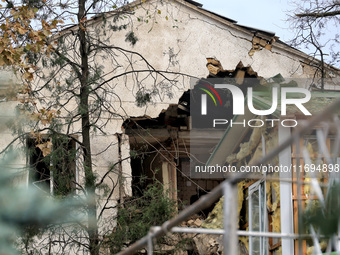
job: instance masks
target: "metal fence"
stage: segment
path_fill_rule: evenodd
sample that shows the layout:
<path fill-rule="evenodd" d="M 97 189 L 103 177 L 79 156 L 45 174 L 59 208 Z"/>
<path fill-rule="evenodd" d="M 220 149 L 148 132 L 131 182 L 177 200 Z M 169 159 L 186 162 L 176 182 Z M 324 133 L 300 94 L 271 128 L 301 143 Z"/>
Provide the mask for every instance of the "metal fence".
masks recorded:
<path fill-rule="evenodd" d="M 255 177 L 248 173 L 239 173 L 226 180 L 206 195 L 202 197 L 193 204 L 182 211 L 175 217 L 165 222 L 160 226 L 152 227 L 147 235 L 135 243 L 118 254 L 121 255 L 134 254 L 142 248 L 147 247 L 148 254 L 153 254 L 153 241 L 169 232 L 188 233 L 198 233 L 223 235 L 224 254 L 238 254 L 238 236 L 245 236 L 302 240 L 308 238 L 313 240 L 314 248 L 314 254 L 322 254 L 319 242 L 324 236 L 317 232 L 312 225 L 309 228 L 309 234 L 303 234 L 264 232 L 244 231 L 238 230 L 237 193 L 237 184 L 240 180 Z M 334 141 L 333 145 L 334 149 L 333 155 L 339 155 L 340 139 L 340 122 L 336 113 L 340 106 L 340 100 L 339 98 L 319 114 L 307 121 L 298 128 L 296 128 L 295 132 L 275 149 L 271 151 L 254 165 L 261 166 L 276 156 L 286 148 L 291 146 L 302 137 L 313 129 L 316 129 L 316 138 L 319 147 L 327 164 L 334 164 L 334 159 L 327 148 L 325 139 L 331 130 L 333 130 Z M 177 226 L 194 214 L 210 206 L 223 195 L 224 197 L 223 216 L 224 229 L 186 228 Z M 326 205 L 326 199 L 322 191 L 323 185 L 319 183 L 316 176 L 312 176 L 308 184 L 312 187 L 315 196 L 324 208 Z M 302 153 L 304 162 L 311 162 L 310 156 L 307 151 L 303 146 L 297 146 L 298 153 Z M 337 233 L 328 240 L 332 241 L 336 251 L 340 253 L 340 247 Z M 338 173 L 331 173 L 327 185 L 333 184 L 338 180 Z M 302 247 L 302 242 L 299 241 L 298 250 L 294 252 L 297 254 L 303 254 Z M 296 182 L 299 188 L 304 183 L 298 178 Z M 298 207 L 302 209 L 301 198 L 298 202 Z M 290 183 L 294 180 L 290 179 L 283 180 L 279 179 Z M 326 251 L 330 251 L 331 244 Z"/>

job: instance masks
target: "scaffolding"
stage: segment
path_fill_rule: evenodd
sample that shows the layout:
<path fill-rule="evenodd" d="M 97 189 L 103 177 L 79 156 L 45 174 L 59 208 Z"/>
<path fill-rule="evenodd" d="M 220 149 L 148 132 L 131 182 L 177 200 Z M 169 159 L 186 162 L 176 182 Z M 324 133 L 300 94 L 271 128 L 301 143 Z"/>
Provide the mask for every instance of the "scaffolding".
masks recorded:
<path fill-rule="evenodd" d="M 312 240 L 314 247 L 313 254 L 323 254 L 320 245 L 320 240 L 324 238 L 328 240 L 326 251 L 329 255 L 331 251 L 340 252 L 339 231 L 329 236 L 325 236 L 321 233 L 312 225 L 308 225 L 309 233 L 303 233 L 300 231 L 297 233 L 279 233 L 264 231 L 244 231 L 238 230 L 237 195 L 237 183 L 241 180 L 249 178 L 259 178 L 249 173 L 238 173 L 227 179 L 208 194 L 203 196 L 193 204 L 182 211 L 175 217 L 165 222 L 160 226 L 156 226 L 152 227 L 147 235 L 118 254 L 123 255 L 133 254 L 145 247 L 147 247 L 148 254 L 153 254 L 154 248 L 154 240 L 170 232 L 181 233 L 193 233 L 223 235 L 223 240 L 224 254 L 238 254 L 238 237 L 242 236 L 272 238 L 280 238 L 283 240 L 296 240 L 295 250 L 295 254 L 305 254 L 303 247 L 304 240 L 308 239 Z M 271 159 L 277 156 L 287 148 L 295 145 L 296 152 L 306 164 L 312 164 L 311 156 L 308 152 L 306 145 L 300 143 L 301 138 L 306 134 L 312 130 L 316 130 L 316 139 L 319 153 L 315 156 L 319 161 L 322 157 L 328 166 L 338 164 L 337 159 L 337 155 L 339 155 L 340 141 L 340 122 L 337 112 L 340 106 L 340 99 L 339 98 L 319 114 L 310 119 L 296 129 L 294 133 L 285 140 L 281 142 L 277 148 L 269 152 L 253 165 L 258 166 L 264 165 Z M 302 186 L 307 184 L 311 186 L 314 200 L 318 200 L 322 210 L 326 210 L 327 204 L 332 194 L 329 187 L 339 184 L 339 171 L 335 171 L 329 173 L 328 183 L 320 183 L 315 172 L 311 174 L 308 183 L 302 180 L 299 170 L 295 179 L 287 178 L 280 178 L 279 182 L 285 182 L 291 185 L 296 185 L 298 197 L 296 201 L 300 213 L 303 207 L 301 196 L 301 190 Z M 223 223 L 224 229 L 191 228 L 176 227 L 181 223 L 196 213 L 210 206 L 222 196 L 224 196 L 223 213 Z M 331 153 L 326 139 L 332 131 L 333 143 Z M 333 201 L 339 202 L 339 196 L 332 197 Z M 292 254 L 285 250 L 282 254 Z M 272 177 L 268 176 L 267 181 Z M 298 217 L 302 217 L 301 212 Z"/>

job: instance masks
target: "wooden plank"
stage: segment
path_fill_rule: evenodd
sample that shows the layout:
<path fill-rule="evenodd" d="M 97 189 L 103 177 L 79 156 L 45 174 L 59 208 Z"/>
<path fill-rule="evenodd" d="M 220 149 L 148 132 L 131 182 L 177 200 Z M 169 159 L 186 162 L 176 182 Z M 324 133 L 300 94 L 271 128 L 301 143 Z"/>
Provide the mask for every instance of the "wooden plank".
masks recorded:
<path fill-rule="evenodd" d="M 314 199 L 318 199 L 318 197 L 314 195 L 312 196 L 310 196 L 302 195 L 300 199 L 303 200 Z M 298 197 L 294 195 L 292 197 L 293 200 L 298 200 Z"/>
<path fill-rule="evenodd" d="M 242 230 L 246 230 L 249 225 L 249 222 L 248 222 L 243 225 L 242 226 L 240 229 Z"/>
<path fill-rule="evenodd" d="M 272 224 L 272 217 L 270 213 L 268 213 L 268 230 L 269 232 L 273 232 L 273 228 L 271 222 Z M 273 250 L 271 248 L 273 245 L 273 238 L 269 238 L 268 242 L 269 244 L 269 255 L 273 255 L 273 251 L 272 253 Z"/>
<path fill-rule="evenodd" d="M 299 205 L 299 201 L 301 201 L 302 211 L 305 207 L 305 200 L 309 199 L 304 192 L 304 184 L 302 184 L 300 186 L 296 183 L 298 179 L 298 173 L 294 172 L 293 175 L 293 195 L 292 200 L 293 198 L 294 230 L 294 231 L 297 235 L 299 232 L 299 211 L 298 209 Z M 299 142 L 300 144 L 300 150 L 298 153 L 295 144 L 293 145 L 292 156 L 292 164 L 295 165 L 297 170 L 299 169 L 299 166 L 304 164 L 304 161 L 300 151 L 303 147 L 303 139 L 301 138 Z M 307 254 L 307 244 L 306 240 L 302 240 L 302 252 L 303 254 L 304 255 Z M 294 240 L 295 252 L 296 255 L 302 255 L 302 254 L 299 254 L 299 242 L 298 240 Z M 299 180 L 303 183 L 303 182 L 305 178 L 305 172 L 303 171 L 299 173 Z M 300 189 L 300 197 L 298 197 L 298 189 Z"/>
<path fill-rule="evenodd" d="M 304 185 L 305 173 L 304 170 L 301 174 L 300 179 L 302 183 L 300 186 L 300 192 L 301 196 L 305 196 L 304 191 Z M 306 240 L 303 240 L 302 243 L 302 251 L 304 255 L 307 254 L 307 244 Z M 305 201 L 300 198 L 302 210 L 301 214 L 304 210 L 305 208 Z M 304 143 L 303 138 L 300 138 L 300 150 L 301 152 L 304 145 Z M 305 158 L 301 158 L 299 161 L 299 165 L 302 166 L 305 164 L 304 159 Z M 299 204 L 299 199 L 298 202 Z"/>
<path fill-rule="evenodd" d="M 271 246 L 270 245 L 269 251 L 271 252 L 277 249 L 281 246 L 281 241 L 277 243 Z"/>
<path fill-rule="evenodd" d="M 329 173 L 327 170 L 327 172 L 323 174 L 323 179 L 324 177 L 323 182 L 325 184 L 327 184 L 329 180 Z M 330 142 L 331 144 L 330 138 L 327 138 L 326 142 L 327 148 L 330 154 L 331 154 L 331 146 Z M 325 198 L 327 193 L 327 189 L 325 186 L 323 189 L 324 196 Z M 325 161 L 324 159 L 324 163 L 326 163 Z"/>
<path fill-rule="evenodd" d="M 253 180 L 244 185 L 244 190 L 248 188 L 250 187 L 248 186 L 250 186 L 259 180 Z"/>
<path fill-rule="evenodd" d="M 293 210 L 294 228 L 294 233 L 298 233 L 298 204 L 297 200 L 293 200 Z M 297 189 L 298 189 L 296 181 L 297 181 L 297 173 L 295 172 L 293 172 L 293 181 L 292 186 L 293 196 L 296 197 L 297 197 Z M 294 143 L 292 150 L 292 164 L 297 167 L 297 161 L 295 157 L 296 153 L 296 147 Z M 294 241 L 295 251 L 295 255 L 299 255 L 298 254 L 299 247 L 298 240 L 295 239 Z"/>
<path fill-rule="evenodd" d="M 238 85 L 242 85 L 244 81 L 245 73 L 245 71 L 241 70 L 237 70 L 235 78 L 236 82 Z"/>
<path fill-rule="evenodd" d="M 307 244 L 306 240 L 303 240 L 302 243 L 302 251 L 304 255 L 307 254 Z M 302 212 L 300 213 L 304 212 L 305 208 L 305 200 L 303 200 L 300 198 L 302 208 Z M 306 194 L 304 192 L 304 186 L 306 185 L 302 184 L 301 185 L 301 196 L 306 196 Z M 303 182 L 305 178 L 304 179 L 305 175 L 305 172 L 303 172 L 301 176 L 301 181 Z M 302 158 L 300 164 L 303 166 L 305 162 L 304 161 Z M 303 141 L 303 139 L 301 139 L 301 144 Z M 300 145 L 301 146 L 304 146 L 302 145 L 304 144 Z M 301 148 L 303 147 L 299 147 Z"/>

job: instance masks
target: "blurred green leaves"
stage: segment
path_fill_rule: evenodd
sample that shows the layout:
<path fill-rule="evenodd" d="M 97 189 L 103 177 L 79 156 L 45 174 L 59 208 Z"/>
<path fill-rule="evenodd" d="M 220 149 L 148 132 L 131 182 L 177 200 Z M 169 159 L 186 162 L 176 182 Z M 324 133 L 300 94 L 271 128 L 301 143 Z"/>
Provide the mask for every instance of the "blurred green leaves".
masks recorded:
<path fill-rule="evenodd" d="M 326 236 L 326 237 L 330 237 L 338 233 L 338 227 L 340 223 L 340 182 L 338 181 L 328 187 L 328 192 L 324 206 L 317 200 L 313 200 L 309 202 L 303 216 L 304 220 L 303 221 L 306 229 L 308 232 L 309 224 L 313 226 L 316 232 Z"/>
<path fill-rule="evenodd" d="M 15 152 L 9 152 L 0 159 L 0 248 L 1 246 L 0 255 L 11 255 L 20 254 L 18 244 L 20 240 L 31 238 L 35 235 L 46 229 L 52 225 L 74 222 L 81 219 L 75 213 L 80 205 L 70 198 L 69 199 L 57 200 L 30 186 L 22 185 L 13 185 L 18 175 L 12 172 L 17 170 L 14 170 L 9 167 L 13 163 L 15 156 Z"/>

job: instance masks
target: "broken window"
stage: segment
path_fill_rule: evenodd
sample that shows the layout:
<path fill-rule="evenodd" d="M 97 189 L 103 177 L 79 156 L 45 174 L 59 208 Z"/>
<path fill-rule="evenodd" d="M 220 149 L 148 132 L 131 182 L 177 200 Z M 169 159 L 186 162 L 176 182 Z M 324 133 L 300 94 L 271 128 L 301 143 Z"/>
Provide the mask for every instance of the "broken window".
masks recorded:
<path fill-rule="evenodd" d="M 123 125 L 125 132 L 129 137 L 132 154 L 131 164 L 133 180 L 132 190 L 134 195 L 142 195 L 143 187 L 153 180 L 153 176 L 164 185 L 164 190 L 169 190 L 166 193 L 171 199 L 178 200 L 179 210 L 183 209 L 200 196 L 199 190 L 206 192 L 211 190 L 224 180 L 215 178 L 214 180 L 206 179 L 201 175 L 193 180 L 191 174 L 193 160 L 201 159 L 201 162 L 206 162 L 214 148 L 222 137 L 224 130 L 221 129 L 212 133 L 208 131 L 202 130 L 202 132 L 197 131 L 192 138 L 190 134 L 192 126 L 190 111 L 190 90 L 183 93 L 177 104 L 171 104 L 166 110 L 162 110 L 158 117 L 154 118 L 146 116 L 131 117 L 125 121 Z M 191 146 L 195 140 L 198 146 Z M 207 216 L 209 208 L 203 213 Z"/>
<path fill-rule="evenodd" d="M 38 144 L 35 138 L 27 138 L 28 156 L 28 162 L 30 167 L 29 182 L 35 187 L 56 196 L 65 196 L 71 193 L 75 190 L 76 178 L 77 178 L 75 161 L 76 157 L 76 145 L 74 141 L 68 138 L 62 137 L 58 137 L 51 139 L 44 138 Z M 40 144 L 45 144 L 51 144 L 51 152 L 47 155 L 43 153 L 44 149 Z"/>
<path fill-rule="evenodd" d="M 267 229 L 267 222 L 266 201 L 265 182 L 259 181 L 249 187 L 248 193 L 249 211 L 249 232 L 265 232 Z M 257 255 L 255 254 L 263 255 L 267 255 L 267 242 L 266 238 L 262 237 L 254 237 L 250 236 L 249 241 L 249 254 Z"/>

